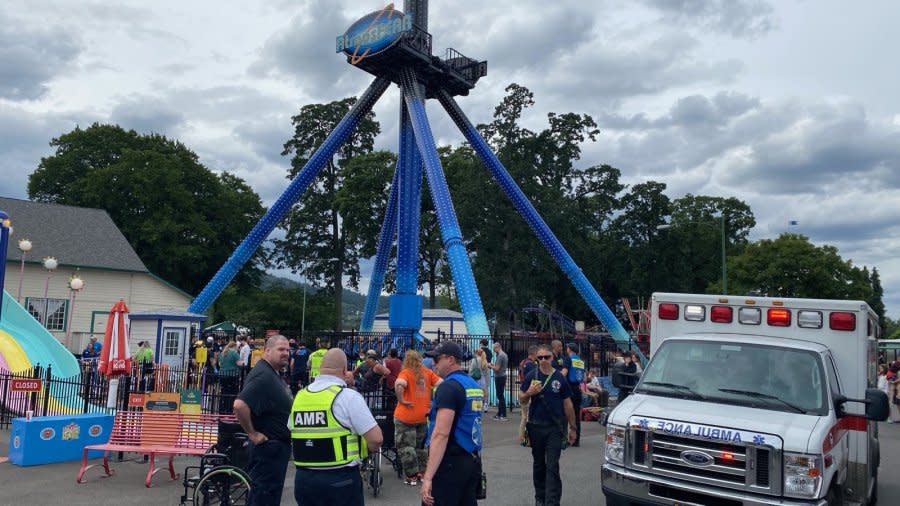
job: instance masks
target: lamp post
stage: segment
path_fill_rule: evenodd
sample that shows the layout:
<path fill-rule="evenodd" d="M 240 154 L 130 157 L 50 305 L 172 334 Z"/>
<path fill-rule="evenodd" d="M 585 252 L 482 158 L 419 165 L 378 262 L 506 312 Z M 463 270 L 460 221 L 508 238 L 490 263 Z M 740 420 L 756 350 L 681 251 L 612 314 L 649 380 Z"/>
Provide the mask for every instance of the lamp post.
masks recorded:
<path fill-rule="evenodd" d="M 719 226 L 721 237 L 721 257 L 722 279 L 722 294 L 728 294 L 727 285 L 727 274 L 726 251 L 725 214 L 721 214 L 714 218 L 720 222 Z M 686 221 L 686 222 L 662 224 L 656 227 L 657 230 L 662 230 L 669 229 L 680 224 L 692 224 L 705 225 L 713 227 L 716 226 L 711 223 L 700 221 Z"/>
<path fill-rule="evenodd" d="M 84 282 L 77 274 L 73 274 L 69 281 L 70 295 L 69 312 L 66 327 L 66 345 L 68 346 L 70 341 L 72 316 L 74 312 L 75 297 L 80 290 L 84 288 Z"/>
<path fill-rule="evenodd" d="M 12 227 L 10 218 L 4 211 L 0 211 L 0 290 L 2 290 L 4 285 L 5 279 L 6 255 L 8 242 Z M 0 293 L 0 313 L 2 313 L 2 308 L 3 304 L 2 297 L 2 293 Z"/>
<path fill-rule="evenodd" d="M 43 258 L 43 267 L 48 270 L 48 275 L 46 279 L 44 295 L 45 307 L 42 318 L 42 323 L 46 328 L 48 320 L 49 304 L 48 293 L 49 287 L 49 283 L 54 271 L 59 266 L 58 261 L 55 257 L 49 256 Z"/>
<path fill-rule="evenodd" d="M 20 272 L 18 284 L 17 296 L 17 300 L 21 305 L 22 301 L 21 294 L 22 290 L 24 274 L 24 267 L 26 254 L 32 249 L 33 245 L 31 241 L 27 239 L 22 239 L 18 241 L 18 247 L 22 253 L 21 257 L 20 268 Z"/>

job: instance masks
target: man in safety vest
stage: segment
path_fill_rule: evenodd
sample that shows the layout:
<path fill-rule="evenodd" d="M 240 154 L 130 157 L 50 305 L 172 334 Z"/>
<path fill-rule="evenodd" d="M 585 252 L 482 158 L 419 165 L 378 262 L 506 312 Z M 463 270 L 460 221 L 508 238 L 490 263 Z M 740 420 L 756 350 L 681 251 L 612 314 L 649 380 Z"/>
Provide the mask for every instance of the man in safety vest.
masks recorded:
<path fill-rule="evenodd" d="M 303 505 L 364 505 L 363 484 L 358 466 L 369 450 L 377 450 L 382 444 L 383 434 L 361 394 L 347 387 L 348 372 L 346 355 L 337 347 L 324 352 L 315 380 L 296 394 L 288 423 L 291 433 L 294 463 L 296 467 L 294 493 L 297 503 Z"/>
<path fill-rule="evenodd" d="M 566 378 L 572 392 L 572 402 L 576 417 L 576 437 L 571 446 L 575 447 L 580 446 L 581 424 L 580 410 L 581 410 L 582 395 L 581 384 L 584 380 L 585 372 L 585 367 L 584 362 L 578 354 L 578 348 L 577 344 L 571 342 L 566 345 L 568 356 L 568 360 L 566 360 L 567 371 Z"/>
<path fill-rule="evenodd" d="M 309 380 L 311 382 L 320 374 L 320 368 L 323 358 L 328 350 L 317 338 L 316 343 L 316 351 L 311 353 L 308 360 Z"/>
<path fill-rule="evenodd" d="M 429 450 L 427 466 L 422 481 L 420 494 L 425 505 L 449 505 L 476 506 L 482 471 L 480 452 L 482 448 L 481 421 L 483 394 L 482 387 L 459 367 L 463 357 L 462 349 L 455 343 L 446 340 L 425 354 L 434 358 L 436 373 L 445 380 L 437 387 L 429 416 L 429 427 L 425 443 Z"/>

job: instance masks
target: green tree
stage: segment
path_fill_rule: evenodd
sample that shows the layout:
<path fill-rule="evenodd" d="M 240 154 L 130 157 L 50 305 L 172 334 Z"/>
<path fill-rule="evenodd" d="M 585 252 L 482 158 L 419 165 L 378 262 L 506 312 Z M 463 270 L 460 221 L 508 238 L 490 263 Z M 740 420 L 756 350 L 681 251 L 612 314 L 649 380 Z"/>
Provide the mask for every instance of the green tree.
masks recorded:
<path fill-rule="evenodd" d="M 757 293 L 768 296 L 837 299 L 869 300 L 872 294 L 872 287 L 867 273 L 839 256 L 835 247 L 827 245 L 819 247 L 811 244 L 806 236 L 795 234 L 783 234 L 774 240 L 761 240 L 747 245 L 743 253 L 731 258 L 729 262 L 729 282 L 733 285 L 732 294 Z"/>
<path fill-rule="evenodd" d="M 254 287 L 239 289 L 233 285 L 224 290 L 214 307 L 213 321 L 232 321 L 244 326 L 261 330 L 268 328 L 298 330 L 305 326 L 308 336 L 318 330 L 330 329 L 332 324 L 333 300 L 329 294 L 312 290 L 307 290 L 305 313 L 303 307 L 303 289 L 276 286 L 265 290 Z"/>
<path fill-rule="evenodd" d="M 341 301 L 345 275 L 350 286 L 357 287 L 359 278 L 359 261 L 364 249 L 369 252 L 374 249 L 373 241 L 377 241 L 377 232 L 366 236 L 368 230 L 376 230 L 380 223 L 365 205 L 359 205 L 359 199 L 386 200 L 385 186 L 390 182 L 390 172 L 381 175 L 387 164 L 386 155 L 379 155 L 363 166 L 348 164 L 353 158 L 371 153 L 380 128 L 373 112 L 369 112 L 359 123 L 350 136 L 323 169 L 318 178 L 288 214 L 280 226 L 285 232 L 285 239 L 275 240 L 274 260 L 280 265 L 302 275 L 316 286 L 325 286 L 334 299 L 334 329 L 342 329 L 342 308 Z M 283 156 L 291 156 L 291 167 L 288 172 L 287 179 L 293 179 L 356 102 L 356 98 L 347 98 L 325 104 L 304 105 L 292 119 L 295 135 L 284 144 Z M 354 175 L 366 180 L 370 185 L 354 185 L 352 180 Z M 378 185 L 378 175 L 384 176 L 384 182 Z M 339 193 L 345 185 L 354 189 Z"/>
<path fill-rule="evenodd" d="M 678 255 L 673 264 L 680 267 L 670 274 L 677 280 L 673 289 L 693 293 L 722 293 L 721 266 L 722 216 L 724 220 L 726 256 L 740 253 L 746 245 L 749 232 L 757 224 L 749 205 L 738 199 L 687 194 L 673 202 L 671 216 L 671 227 L 666 232 Z"/>
<path fill-rule="evenodd" d="M 534 102 L 533 94 L 525 87 L 513 84 L 506 88 L 507 94 L 495 109 L 493 122 L 477 126 L 510 174 L 578 264 L 586 267 L 596 263 L 593 238 L 598 230 L 608 225 L 609 210 L 619 206 L 615 195 L 621 189 L 618 170 L 608 166 L 576 167 L 583 143 L 595 140 L 598 134 L 597 125 L 590 116 L 572 113 L 547 115 L 547 127 L 536 132 L 520 126 L 522 115 Z M 565 312 L 584 312 L 586 308 L 565 276 L 468 146 L 462 146 L 447 153 L 443 161 L 464 235 L 473 257 L 473 267 L 486 310 L 497 315 L 500 321 L 515 320 L 518 308 L 538 302 Z"/>
<path fill-rule="evenodd" d="M 883 300 L 884 291 L 880 279 L 880 275 L 877 268 L 873 268 L 870 276 L 870 280 L 872 291 L 871 297 L 866 301 L 879 317 L 879 325 L 882 329 L 886 329 L 888 321 L 885 314 L 885 306 Z"/>
<path fill-rule="evenodd" d="M 217 175 L 202 165 L 195 154 L 181 143 L 156 134 L 145 135 L 113 125 L 95 124 L 84 130 L 78 128 L 50 141 L 56 150 L 53 155 L 43 158 L 35 171 L 29 176 L 28 197 L 38 201 L 105 209 L 150 271 L 191 293 L 197 293 L 219 268 L 262 215 L 264 210 L 258 195 L 241 179 L 227 172 Z M 253 257 L 238 279 L 244 286 L 253 282 L 262 268 L 264 255 L 260 252 Z"/>

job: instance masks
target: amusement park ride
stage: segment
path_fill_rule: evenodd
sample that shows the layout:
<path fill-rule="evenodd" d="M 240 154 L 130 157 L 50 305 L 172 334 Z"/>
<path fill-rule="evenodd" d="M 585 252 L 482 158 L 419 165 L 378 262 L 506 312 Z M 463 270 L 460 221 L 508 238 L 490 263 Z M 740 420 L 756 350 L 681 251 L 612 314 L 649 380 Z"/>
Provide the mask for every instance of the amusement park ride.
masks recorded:
<path fill-rule="evenodd" d="M 422 297 L 417 294 L 417 267 L 422 175 L 430 190 L 459 303 L 469 335 L 488 335 L 490 331 L 426 113 L 425 100 L 438 100 L 509 199 L 597 317 L 620 346 L 628 346 L 630 336 L 532 205 L 457 103 L 454 97 L 467 95 L 487 72 L 487 62 L 466 57 L 454 49 L 447 49 L 444 58 L 432 55 L 431 36 L 428 32 L 428 0 L 405 0 L 403 13 L 390 5 L 358 20 L 343 34 L 336 37 L 336 51 L 345 54 L 348 63 L 375 76 L 374 81 L 317 150 L 287 188 L 193 302 L 188 310 L 200 313 L 207 309 L 300 197 L 360 121 L 392 83 L 399 85 L 403 98 L 400 108 L 399 158 L 379 239 L 376 259 L 360 329 L 371 330 L 392 244 L 397 239 L 397 272 L 396 293 L 390 296 L 389 324 L 393 337 L 408 343 L 417 338 L 422 319 Z"/>

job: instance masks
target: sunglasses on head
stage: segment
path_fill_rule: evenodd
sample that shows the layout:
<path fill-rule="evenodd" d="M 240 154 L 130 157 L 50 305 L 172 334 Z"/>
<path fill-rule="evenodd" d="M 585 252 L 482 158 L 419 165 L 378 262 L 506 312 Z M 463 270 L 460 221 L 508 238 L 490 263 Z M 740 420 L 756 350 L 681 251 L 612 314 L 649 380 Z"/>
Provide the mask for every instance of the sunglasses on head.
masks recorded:
<path fill-rule="evenodd" d="M 552 355 L 538 355 L 536 358 L 539 360 L 548 360 L 552 359 Z"/>

